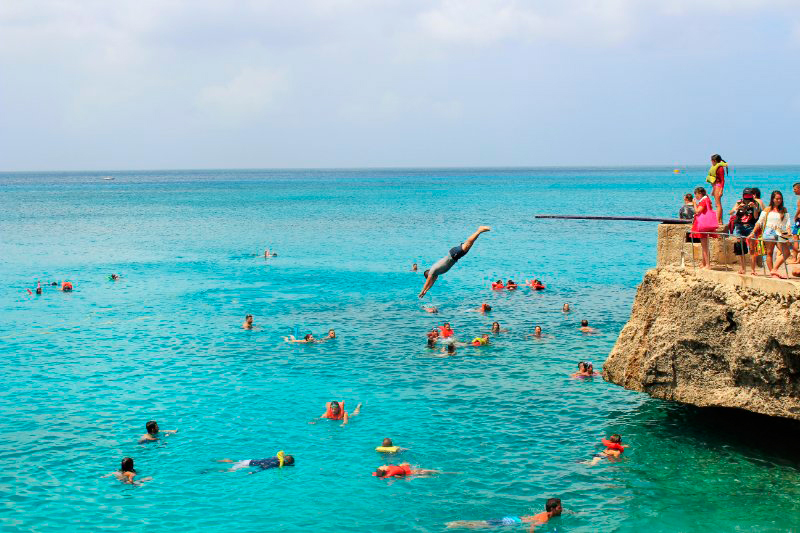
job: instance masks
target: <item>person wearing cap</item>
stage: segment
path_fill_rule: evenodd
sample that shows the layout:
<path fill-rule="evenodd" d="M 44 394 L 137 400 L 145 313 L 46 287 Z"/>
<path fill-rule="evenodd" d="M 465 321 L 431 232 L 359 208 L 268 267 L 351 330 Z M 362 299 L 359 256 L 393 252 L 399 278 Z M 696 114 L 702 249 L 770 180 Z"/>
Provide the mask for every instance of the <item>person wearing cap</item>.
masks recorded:
<path fill-rule="evenodd" d="M 749 252 L 747 242 L 747 238 L 753 231 L 761 212 L 760 207 L 756 200 L 751 188 L 745 188 L 741 199 L 737 201 L 730 214 L 734 216 L 734 226 L 732 235 L 738 239 L 734 246 L 734 254 L 738 256 L 740 265 L 739 272 L 742 275 L 746 273 L 745 256 Z M 756 270 L 756 253 L 751 253 L 751 271 L 752 275 L 757 275 Z"/>

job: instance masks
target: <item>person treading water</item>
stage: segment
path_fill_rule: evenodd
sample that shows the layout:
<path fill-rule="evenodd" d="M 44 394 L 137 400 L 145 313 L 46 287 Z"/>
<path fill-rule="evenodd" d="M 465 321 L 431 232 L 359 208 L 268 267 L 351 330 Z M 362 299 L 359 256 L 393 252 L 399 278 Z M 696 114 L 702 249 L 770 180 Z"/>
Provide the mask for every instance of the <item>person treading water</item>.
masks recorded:
<path fill-rule="evenodd" d="M 436 281 L 439 276 L 449 271 L 456 262 L 467 254 L 480 234 L 487 231 L 491 231 L 489 226 L 480 226 L 475 233 L 470 236 L 460 245 L 452 248 L 447 255 L 432 265 L 430 269 L 426 270 L 424 274 L 426 281 L 418 297 L 423 298 Z"/>

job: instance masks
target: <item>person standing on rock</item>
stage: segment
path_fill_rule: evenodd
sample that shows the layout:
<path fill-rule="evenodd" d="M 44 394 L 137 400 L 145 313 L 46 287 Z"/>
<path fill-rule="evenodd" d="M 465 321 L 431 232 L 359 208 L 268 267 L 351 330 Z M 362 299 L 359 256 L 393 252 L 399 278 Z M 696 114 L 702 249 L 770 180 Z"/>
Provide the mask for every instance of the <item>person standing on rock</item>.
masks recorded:
<path fill-rule="evenodd" d="M 716 230 L 718 225 L 716 214 L 712 208 L 711 202 L 704 187 L 697 187 L 694 192 L 697 205 L 692 226 L 691 238 L 699 239 L 701 245 L 702 255 L 702 268 L 710 269 L 710 256 L 708 239 L 710 234 Z"/>

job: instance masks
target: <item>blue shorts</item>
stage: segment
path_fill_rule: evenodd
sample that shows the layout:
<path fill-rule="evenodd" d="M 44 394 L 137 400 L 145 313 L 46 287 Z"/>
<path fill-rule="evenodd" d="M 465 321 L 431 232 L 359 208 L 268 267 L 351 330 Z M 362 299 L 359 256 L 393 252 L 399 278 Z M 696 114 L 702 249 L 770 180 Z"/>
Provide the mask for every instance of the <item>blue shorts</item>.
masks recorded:
<path fill-rule="evenodd" d="M 734 229 L 733 236 L 738 237 L 748 237 L 753 230 L 755 226 L 753 225 L 735 224 Z"/>
<path fill-rule="evenodd" d="M 487 523 L 492 526 L 498 526 L 519 524 L 523 521 L 517 516 L 507 516 L 500 519 L 493 519 L 487 520 Z"/>
<path fill-rule="evenodd" d="M 797 220 L 796 219 L 792 228 L 791 233 L 794 235 L 800 235 L 800 219 Z"/>
<path fill-rule="evenodd" d="M 786 239 L 778 235 L 777 231 L 774 229 L 765 229 L 763 236 L 763 240 L 774 243 L 776 242 L 781 243 L 789 242 Z"/>

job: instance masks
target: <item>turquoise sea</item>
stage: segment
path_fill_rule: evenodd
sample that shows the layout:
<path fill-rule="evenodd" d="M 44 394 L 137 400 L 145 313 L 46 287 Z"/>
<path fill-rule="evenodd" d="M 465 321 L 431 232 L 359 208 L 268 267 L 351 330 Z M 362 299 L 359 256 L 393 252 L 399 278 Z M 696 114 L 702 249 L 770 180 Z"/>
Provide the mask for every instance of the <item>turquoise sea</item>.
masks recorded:
<path fill-rule="evenodd" d="M 655 261 L 655 223 L 535 220 L 536 213 L 676 216 L 684 193 L 703 182 L 706 166 L 673 173 L 671 168 L 73 172 L 0 174 L 0 372 L 0 530 L 5 531 L 297 531 L 364 532 L 443 531 L 447 521 L 488 519 L 541 512 L 546 498 L 559 496 L 568 512 L 536 531 L 800 531 L 800 433 L 795 425 L 727 411 L 698 409 L 651 399 L 596 379 L 570 380 L 579 360 L 590 359 L 599 370 L 629 314 L 638 282 Z M 493 228 L 424 298 L 441 309 L 437 316 L 420 310 L 421 272 L 483 223 Z M 463 341 L 485 332 L 495 320 L 508 330 L 483 349 L 464 348 L 448 359 L 425 348 L 425 331 L 448 320 Z M 373 451 L 385 436 L 410 450 L 391 460 L 458 473 L 390 482 L 370 476 L 387 458 Z M 736 168 L 732 185 L 782 189 L 793 202 L 790 185 L 800 177 L 800 167 Z M 296 466 L 253 474 L 216 472 L 215 459 L 265 459 L 281 449 L 296 456 Z M 622 461 L 590 467 L 580 462 L 600 450 L 599 440 L 617 431 L 630 446 Z M 330 399 L 345 399 L 349 409 L 363 401 L 362 413 L 346 427 L 324 420 L 311 424 Z M 133 456 L 139 474 L 154 479 L 136 488 L 102 476 L 118 468 L 123 456 Z M 543 279 L 547 291 L 491 292 L 489 282 L 498 278 L 531 279 Z M 136 444 L 150 418 L 179 433 L 152 444 Z M 289 345 L 280 338 L 289 333 L 324 335 L 332 327 L 339 338 L 323 344 Z M 71 280 L 76 290 L 66 294 L 45 287 L 43 296 L 28 295 L 36 281 Z M 239 328 L 247 312 L 255 315 L 255 331 Z M 583 318 L 601 333 L 587 336 L 578 331 Z M 524 337 L 540 324 L 548 337 L 538 340 Z M 471 311 L 484 301 L 495 308 L 487 316 Z M 269 246 L 280 255 L 268 261 L 261 254 Z M 730 208 L 736 195 L 728 189 L 724 204 Z M 574 310 L 565 316 L 560 309 L 566 301 Z"/>

